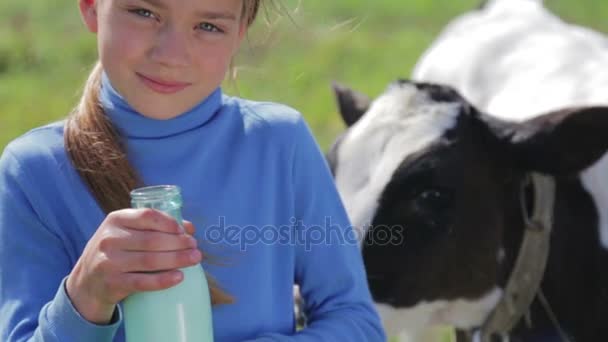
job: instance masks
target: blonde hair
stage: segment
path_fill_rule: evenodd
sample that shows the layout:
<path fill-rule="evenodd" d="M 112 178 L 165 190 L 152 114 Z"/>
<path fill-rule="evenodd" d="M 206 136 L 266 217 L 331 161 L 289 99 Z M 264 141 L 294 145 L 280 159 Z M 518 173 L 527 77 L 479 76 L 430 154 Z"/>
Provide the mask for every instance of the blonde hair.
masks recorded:
<path fill-rule="evenodd" d="M 134 189 L 144 185 L 136 170 L 129 162 L 126 153 L 125 147 L 118 133 L 100 105 L 99 94 L 103 69 L 101 63 L 97 62 L 87 80 L 79 103 L 68 117 L 65 123 L 64 136 L 65 148 L 73 165 L 102 209 L 107 214 L 113 211 L 130 207 L 130 192 Z M 233 303 L 233 298 L 222 290 L 212 278 L 207 276 L 210 287 L 212 305 Z M 255 21 L 260 5 L 261 0 L 243 0 L 243 18 L 249 27 Z"/>

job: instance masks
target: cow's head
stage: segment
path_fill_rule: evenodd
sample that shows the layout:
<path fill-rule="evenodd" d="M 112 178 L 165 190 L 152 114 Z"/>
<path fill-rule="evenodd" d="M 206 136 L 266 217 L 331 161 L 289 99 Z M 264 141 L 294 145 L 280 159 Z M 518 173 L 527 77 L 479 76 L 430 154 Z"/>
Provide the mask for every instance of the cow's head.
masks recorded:
<path fill-rule="evenodd" d="M 463 328 L 479 326 L 498 301 L 516 256 L 524 225 L 523 208 L 531 203 L 522 203 L 528 172 L 533 171 L 565 177 L 573 177 L 601 157 L 608 146 L 607 129 L 608 109 L 599 107 L 571 109 L 546 114 L 527 122 L 515 123 L 501 121 L 479 112 L 450 87 L 398 80 L 371 103 L 364 96 L 344 87 L 334 86 L 341 113 L 348 129 L 335 143 L 327 155 L 340 193 L 352 222 L 362 237 L 361 246 L 370 287 L 388 332 L 392 334 L 432 324 L 448 324 Z"/>

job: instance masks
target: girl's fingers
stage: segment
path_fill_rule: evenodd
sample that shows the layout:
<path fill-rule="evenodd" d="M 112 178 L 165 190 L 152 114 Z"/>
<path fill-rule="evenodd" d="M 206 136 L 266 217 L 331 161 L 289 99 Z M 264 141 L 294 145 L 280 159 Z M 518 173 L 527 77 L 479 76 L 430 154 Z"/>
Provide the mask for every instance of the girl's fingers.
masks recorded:
<path fill-rule="evenodd" d="M 169 288 L 178 284 L 183 280 L 183 273 L 178 270 L 170 270 L 166 271 L 153 273 L 141 273 L 135 272 L 125 273 L 123 279 L 127 294 L 128 293 L 147 291 L 155 291 Z"/>
<path fill-rule="evenodd" d="M 195 228 L 191 221 L 183 220 L 183 226 L 185 229 L 187 234 L 193 235 L 195 232 Z"/>
<path fill-rule="evenodd" d="M 145 208 L 143 209 L 124 209 L 110 213 L 107 217 L 108 222 L 116 226 L 139 230 L 150 230 L 173 234 L 183 234 L 184 232 L 181 226 L 170 215 L 154 209 Z"/>
<path fill-rule="evenodd" d="M 195 248 L 185 250 L 166 252 L 121 252 L 118 256 L 121 261 L 119 264 L 122 272 L 154 272 L 170 270 L 191 266 L 200 263 L 202 259 L 202 255 L 201 251 Z"/>
<path fill-rule="evenodd" d="M 175 251 L 189 249 L 197 247 L 197 241 L 193 236 L 186 234 L 172 234 L 163 232 L 151 231 L 145 231 L 133 229 L 124 229 L 119 242 L 117 242 L 117 248 L 126 251 L 138 251 L 142 252 L 147 251 Z"/>

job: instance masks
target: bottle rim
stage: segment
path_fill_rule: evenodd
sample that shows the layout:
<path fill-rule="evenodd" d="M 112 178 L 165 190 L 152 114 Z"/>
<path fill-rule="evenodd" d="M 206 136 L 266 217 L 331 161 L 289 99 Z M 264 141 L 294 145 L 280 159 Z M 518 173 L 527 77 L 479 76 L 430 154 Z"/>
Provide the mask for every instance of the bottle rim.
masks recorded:
<path fill-rule="evenodd" d="M 153 186 L 148 186 L 135 189 L 130 192 L 131 199 L 135 201 L 150 201 L 161 200 L 169 198 L 176 197 L 181 198 L 181 190 L 179 186 L 173 185 L 157 185 Z"/>

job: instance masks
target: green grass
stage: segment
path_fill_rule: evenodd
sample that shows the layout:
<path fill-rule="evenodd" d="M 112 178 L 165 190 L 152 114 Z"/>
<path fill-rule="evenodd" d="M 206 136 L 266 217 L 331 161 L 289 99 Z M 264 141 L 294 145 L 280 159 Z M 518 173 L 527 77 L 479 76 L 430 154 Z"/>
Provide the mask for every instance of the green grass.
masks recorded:
<path fill-rule="evenodd" d="M 398 77 L 407 77 L 418 57 L 450 18 L 476 6 L 479 0 L 374 0 L 281 0 L 289 16 L 277 17 L 271 13 L 269 25 L 260 19 L 251 32 L 237 60 L 238 94 L 248 98 L 284 102 L 300 110 L 305 116 L 324 149 L 343 128 L 338 119 L 330 86 L 332 79 L 346 83 L 373 96 L 381 92 L 389 82 Z M 32 128 L 64 117 L 77 101 L 81 85 L 96 57 L 94 36 L 87 32 L 81 22 L 75 0 L 57 0 L 53 1 L 0 1 L 0 149 L 16 137 Z M 604 17 L 608 10 L 608 3 L 602 0 L 573 2 L 568 0 L 548 0 L 549 5 L 569 20 L 586 24 L 608 33 L 608 23 Z M 225 92 L 236 94 L 237 87 L 226 82 Z"/>

